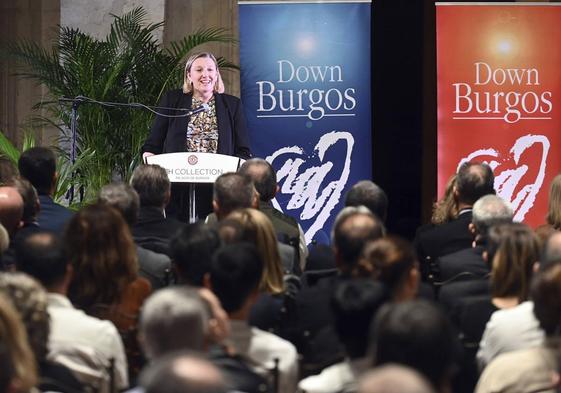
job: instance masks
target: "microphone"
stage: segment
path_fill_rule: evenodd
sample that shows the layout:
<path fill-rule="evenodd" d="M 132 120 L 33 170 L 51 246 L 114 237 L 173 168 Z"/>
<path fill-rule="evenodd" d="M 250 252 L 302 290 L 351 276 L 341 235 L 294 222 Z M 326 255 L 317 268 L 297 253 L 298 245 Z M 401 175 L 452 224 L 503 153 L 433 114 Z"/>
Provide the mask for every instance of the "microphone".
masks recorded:
<path fill-rule="evenodd" d="M 208 104 L 204 103 L 202 105 L 194 109 L 190 110 L 187 111 L 187 115 L 190 116 L 206 111 L 210 110 L 210 106 Z"/>

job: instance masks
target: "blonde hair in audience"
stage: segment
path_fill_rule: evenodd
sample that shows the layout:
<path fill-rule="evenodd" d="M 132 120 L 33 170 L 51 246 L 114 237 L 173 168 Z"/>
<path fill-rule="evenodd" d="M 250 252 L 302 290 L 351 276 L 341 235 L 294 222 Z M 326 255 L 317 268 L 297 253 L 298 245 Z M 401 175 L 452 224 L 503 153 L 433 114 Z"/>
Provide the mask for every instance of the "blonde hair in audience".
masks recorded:
<path fill-rule="evenodd" d="M 114 208 L 102 203 L 98 203 L 84 207 L 72 217 L 66 229 L 65 238 L 69 258 L 74 268 L 74 274 L 69 291 L 69 297 L 80 308 L 87 309 L 95 305 L 111 305 L 119 302 L 127 285 L 136 279 L 138 275 L 138 268 L 136 248 L 128 226 L 121 214 Z"/>
<path fill-rule="evenodd" d="M 454 197 L 454 188 L 456 184 L 456 180 L 457 176 L 453 174 L 448 180 L 445 188 L 445 192 L 443 197 L 434 203 L 433 208 L 431 219 L 431 223 L 437 225 L 445 223 L 450 221 L 456 218 L 458 213 L 458 209 L 456 201 Z"/>
<path fill-rule="evenodd" d="M 0 341 L 5 347 L 8 352 L 13 368 L 13 377 L 10 386 L 12 386 L 16 392 L 29 392 L 38 383 L 37 365 L 32 351 L 28 341 L 26 330 L 17 311 L 9 300 L 4 295 L 0 295 Z M 8 370 L 2 370 L 3 373 Z"/>
<path fill-rule="evenodd" d="M 491 270 L 491 287 L 492 297 L 516 297 L 520 303 L 528 299 L 531 277 L 534 263 L 539 260 L 540 250 L 537 237 L 533 231 L 526 225 L 519 223 L 512 223 L 492 227 L 489 233 L 489 242 L 496 245 L 496 251 L 493 256 Z"/>
<path fill-rule="evenodd" d="M 276 236 L 272 224 L 266 215 L 258 210 L 249 208 L 235 210 L 226 218 L 231 219 L 239 222 L 243 229 L 243 240 L 254 242 L 260 255 L 264 262 L 264 270 L 259 289 L 264 292 L 275 294 L 284 292 L 284 286 L 282 264 L 278 249 Z"/>
<path fill-rule="evenodd" d="M 546 218 L 547 223 L 557 230 L 561 230 L 561 174 L 556 175 L 550 185 L 548 205 L 548 212 Z"/>

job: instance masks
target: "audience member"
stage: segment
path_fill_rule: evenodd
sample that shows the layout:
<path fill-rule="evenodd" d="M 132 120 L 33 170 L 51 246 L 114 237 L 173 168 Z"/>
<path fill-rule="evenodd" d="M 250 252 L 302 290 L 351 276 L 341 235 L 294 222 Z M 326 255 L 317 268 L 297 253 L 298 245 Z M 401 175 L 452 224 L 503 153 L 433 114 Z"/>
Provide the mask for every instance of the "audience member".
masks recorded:
<path fill-rule="evenodd" d="M 0 371 L 0 391 L 4 393 L 31 393 L 38 382 L 37 367 L 33 353 L 29 343 L 25 327 L 18 313 L 7 296 L 0 294 Z"/>
<path fill-rule="evenodd" d="M 410 300 L 416 297 L 419 285 L 420 274 L 418 268 L 418 262 L 411 244 L 405 240 L 395 236 L 389 236 L 370 242 L 365 245 L 359 264 L 360 267 L 364 269 L 364 276 L 370 276 L 384 285 L 390 297 L 394 301 L 399 301 Z"/>
<path fill-rule="evenodd" d="M 431 218 L 431 225 L 437 225 L 444 224 L 457 218 L 458 212 L 458 207 L 457 202 L 454 197 L 454 190 L 456 186 L 457 179 L 457 175 L 453 174 L 448 180 L 445 187 L 445 191 L 443 197 L 434 203 Z"/>
<path fill-rule="evenodd" d="M 21 176 L 27 179 L 34 186 L 38 193 L 41 209 L 38 216 L 38 223 L 41 228 L 52 231 L 58 234 L 62 234 L 65 226 L 73 214 L 69 209 L 54 202 L 53 195 L 56 189 L 56 185 L 58 176 L 56 169 L 56 157 L 54 153 L 51 149 L 44 147 L 33 147 L 23 152 L 20 157 L 18 162 L 18 166 Z"/>
<path fill-rule="evenodd" d="M 226 382 L 221 372 L 211 363 L 199 355 L 181 352 L 167 355 L 154 363 L 144 370 L 141 376 L 141 386 L 145 389 L 145 393 L 225 393 L 229 392 Z"/>
<path fill-rule="evenodd" d="M 137 221 L 140 204 L 138 195 L 132 186 L 122 183 L 113 183 L 102 187 L 98 198 L 99 202 L 106 203 L 118 210 L 125 219 L 130 230 Z M 171 279 L 171 263 L 170 259 L 167 255 L 149 250 L 137 244 L 136 251 L 138 259 L 139 271 L 139 275 L 149 280 L 154 290 L 168 285 Z"/>
<path fill-rule="evenodd" d="M 430 385 L 424 377 L 416 371 L 408 367 L 395 364 L 391 364 L 379 367 L 361 376 L 359 383 L 358 393 L 436 393 Z"/>
<path fill-rule="evenodd" d="M 351 390 L 355 391 L 357 378 L 368 368 L 370 360 L 367 356 L 370 324 L 377 310 L 386 300 L 387 291 L 382 284 L 366 279 L 358 279 L 345 282 L 338 285 L 331 301 L 334 317 L 334 326 L 339 339 L 345 348 L 346 356 L 344 361 L 326 368 L 319 374 L 307 377 L 301 381 L 298 386 L 300 391 L 307 393 L 334 393 Z"/>
<path fill-rule="evenodd" d="M 137 324 L 141 306 L 151 291 L 151 285 L 146 279 L 139 277 L 135 246 L 124 218 L 117 210 L 105 204 L 94 204 L 83 208 L 72 218 L 67 227 L 65 238 L 69 259 L 72 264 L 74 273 L 69 288 L 68 294 L 74 305 L 91 315 L 113 322 L 122 336 L 126 350 L 131 380 L 137 374 L 143 362 L 136 338 Z"/>
<path fill-rule="evenodd" d="M 356 207 L 361 206 L 365 206 L 383 222 L 385 222 L 387 217 L 388 201 L 387 195 L 380 187 L 370 180 L 362 180 L 353 185 L 350 190 L 346 193 L 345 200 L 345 206 L 352 206 Z"/>
<path fill-rule="evenodd" d="M 292 270 L 292 265 L 284 267 L 277 247 L 277 242 L 271 222 L 266 215 L 258 210 L 250 208 L 236 210 L 228 215 L 228 219 L 234 220 L 240 223 L 242 231 L 240 240 L 255 244 L 261 259 L 264 263 L 263 275 L 259 285 L 259 291 L 272 294 L 279 294 L 284 291 L 283 272 L 290 274 Z"/>
<path fill-rule="evenodd" d="M 47 291 L 48 311 L 50 322 L 50 332 L 48 341 L 49 357 L 69 367 L 81 382 L 93 387 L 97 391 L 110 391 L 108 384 L 110 377 L 106 371 L 110 368 L 110 363 L 114 362 L 115 385 L 119 390 L 128 387 L 127 364 L 123 344 L 115 326 L 111 322 L 101 320 L 87 315 L 81 310 L 74 308 L 67 297 L 68 287 L 72 278 L 73 270 L 65 253 L 61 240 L 52 232 L 30 234 L 16 246 L 16 257 L 18 270 L 27 274 L 38 280 Z"/>
<path fill-rule="evenodd" d="M 2 156 L 0 158 L 0 186 L 6 186 L 12 184 L 13 180 L 14 179 L 19 176 L 18 168 L 17 167 L 12 160 L 6 157 Z"/>
<path fill-rule="evenodd" d="M 208 285 L 217 296 L 230 318 L 231 324 L 230 340 L 233 347 L 240 356 L 248 359 L 255 372 L 265 377 L 269 376 L 274 368 L 278 367 L 279 378 L 277 391 L 291 393 L 295 391 L 297 379 L 297 352 L 292 344 L 275 335 L 251 326 L 247 322 L 250 310 L 259 295 L 259 286 L 263 275 L 264 263 L 256 248 L 248 243 L 239 243 L 225 246 L 216 252 L 212 261 Z"/>
<path fill-rule="evenodd" d="M 143 306 L 139 324 L 139 332 L 144 353 L 148 359 L 153 360 L 174 351 L 181 350 L 190 350 L 203 352 L 207 344 L 210 318 L 206 304 L 199 294 L 198 289 L 182 286 L 176 286 L 159 290 L 149 297 Z"/>
<path fill-rule="evenodd" d="M 159 253 L 163 253 L 169 256 L 169 243 L 171 239 L 185 224 L 171 217 L 166 217 L 165 209 L 170 200 L 171 184 L 165 169 L 157 165 L 140 165 L 134 171 L 131 178 L 130 183 L 137 193 L 140 199 L 140 209 L 137 222 L 132 226 L 132 232 L 135 242 L 142 247 Z"/>
<path fill-rule="evenodd" d="M 276 172 L 270 163 L 261 158 L 253 158 L 243 163 L 238 172 L 250 177 L 254 183 L 255 188 L 259 195 L 258 209 L 262 212 L 269 218 L 278 237 L 282 242 L 292 245 L 296 249 L 299 262 L 299 270 L 304 271 L 308 250 L 303 231 L 297 220 L 274 207 L 272 202 L 279 189 L 277 182 Z"/>
<path fill-rule="evenodd" d="M 220 247 L 221 243 L 220 238 L 216 230 L 201 222 L 198 222 L 187 225 L 179 230 L 177 234 L 171 239 L 170 248 L 170 253 L 174 269 L 179 283 L 197 286 L 203 286 L 203 281 L 204 275 L 210 271 L 210 265 L 212 254 Z"/>
<path fill-rule="evenodd" d="M 320 372 L 325 367 L 342 361 L 344 357 L 344 350 L 335 332 L 333 315 L 330 306 L 330 300 L 336 286 L 340 283 L 355 277 L 365 277 L 364 272 L 359 263 L 363 250 L 364 245 L 383 236 L 385 231 L 383 224 L 370 210 L 363 206 L 357 207 L 346 207 L 337 216 L 332 233 L 332 242 L 337 268 L 329 274 L 323 274 L 314 286 L 303 288 L 298 294 L 296 300 L 297 323 L 292 334 L 288 337 L 297 347 L 302 357 L 302 374 L 306 376 Z"/>
<path fill-rule="evenodd" d="M 17 310 L 25 329 L 30 346 L 38 366 L 40 379 L 38 388 L 42 391 L 83 392 L 84 387 L 75 377 L 69 369 L 60 364 L 53 362 L 47 358 L 48 348 L 48 339 L 50 330 L 49 323 L 49 316 L 47 310 L 47 296 L 45 290 L 33 279 L 22 273 L 2 273 L 0 277 L 0 293 L 8 298 Z"/>
<path fill-rule="evenodd" d="M 548 209 L 546 217 L 546 223 L 536 228 L 536 233 L 540 242 L 540 245 L 543 246 L 550 235 L 556 231 L 561 231 L 561 174 L 557 174 L 553 179 L 550 184 L 548 199 Z"/>
<path fill-rule="evenodd" d="M 546 341 L 539 346 L 506 353 L 499 356 L 488 365 L 483 372 L 477 385 L 476 393 L 497 392 L 558 392 L 559 354 L 559 338 L 561 322 L 561 265 L 556 263 L 537 274 L 532 285 L 531 295 L 534 301 L 534 313 L 546 335 Z"/>
<path fill-rule="evenodd" d="M 373 336 L 371 344 L 374 349 L 374 366 L 396 363 L 411 367 L 421 373 L 429 380 L 436 391 L 441 392 L 449 392 L 451 379 L 454 373 L 458 353 L 458 346 L 451 324 L 441 311 L 434 305 L 426 301 L 408 301 L 410 302 L 391 303 L 383 307 L 378 313 L 373 328 Z"/>
<path fill-rule="evenodd" d="M 421 269 L 424 280 L 428 279 L 429 269 L 429 264 L 438 257 L 471 247 L 472 235 L 469 230 L 469 224 L 472 218 L 472 206 L 482 196 L 495 193 L 493 186 L 494 182 L 493 172 L 487 164 L 473 163 L 463 163 L 459 169 L 457 175 L 456 185 L 453 192 L 458 209 L 458 218 L 425 231 L 418 232 L 415 241 L 417 254 L 421 263 Z"/>
<path fill-rule="evenodd" d="M 437 260 L 439 271 L 440 281 L 445 282 L 453 280 L 458 280 L 486 277 L 490 271 L 489 266 L 482 258 L 483 250 L 482 242 L 487 236 L 489 230 L 492 226 L 511 223 L 513 215 L 513 211 L 510 205 L 506 201 L 495 195 L 487 195 L 480 198 L 473 206 L 471 223 L 469 225 L 469 229 L 473 236 L 474 240 L 473 247 L 464 249 L 441 257 Z"/>
<path fill-rule="evenodd" d="M 23 200 L 16 188 L 9 186 L 0 186 L 0 222 L 7 231 L 9 236 L 9 245 L 5 252 L 3 253 L 2 258 L 3 269 L 11 270 L 15 263 L 14 255 L 15 239 L 17 232 L 21 225 L 21 221 L 23 214 L 24 205 Z"/>
<path fill-rule="evenodd" d="M 34 233 L 44 231 L 44 229 L 40 228 L 38 221 L 38 215 L 40 211 L 40 204 L 37 192 L 30 182 L 23 178 L 18 178 L 12 179 L 12 184 L 20 194 L 23 200 L 23 212 L 19 229 L 18 229 L 14 240 L 16 243 L 27 236 Z"/>
<path fill-rule="evenodd" d="M 244 208 L 258 208 L 258 203 L 257 194 L 253 182 L 251 178 L 240 173 L 226 173 L 219 176 L 216 180 L 213 187 L 213 209 L 214 213 L 208 216 L 206 222 L 212 224 L 225 218 L 234 210 Z"/>

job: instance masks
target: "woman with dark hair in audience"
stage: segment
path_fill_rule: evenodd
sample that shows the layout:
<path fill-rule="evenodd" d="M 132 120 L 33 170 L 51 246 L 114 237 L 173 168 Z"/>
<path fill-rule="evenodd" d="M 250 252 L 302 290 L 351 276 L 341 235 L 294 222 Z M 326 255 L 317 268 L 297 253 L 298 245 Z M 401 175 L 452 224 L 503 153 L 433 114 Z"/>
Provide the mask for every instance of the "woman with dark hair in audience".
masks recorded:
<path fill-rule="evenodd" d="M 31 391 L 38 381 L 37 371 L 34 356 L 28 341 L 25 328 L 17 312 L 12 305 L 10 301 L 3 296 L 0 297 L 0 392 L 5 393 L 9 392 L 16 393 L 26 393 Z"/>
<path fill-rule="evenodd" d="M 151 285 L 147 280 L 139 276 L 136 249 L 128 226 L 121 214 L 115 209 L 105 204 L 94 204 L 84 208 L 74 215 L 66 228 L 65 237 L 69 258 L 72 264 L 74 273 L 69 289 L 69 297 L 74 304 L 91 315 L 112 321 L 122 335 L 129 363 L 129 376 L 132 380 L 142 366 L 142 358 L 136 337 L 137 325 L 141 306 L 151 291 Z"/>
<path fill-rule="evenodd" d="M 411 244 L 405 240 L 392 235 L 370 242 L 364 247 L 363 254 L 357 267 L 359 276 L 371 276 L 376 280 L 384 284 L 389 293 L 390 298 L 395 301 L 411 300 L 416 296 L 419 285 L 419 280 L 420 276 L 417 259 Z"/>
<path fill-rule="evenodd" d="M 25 386 L 35 382 L 35 364 L 37 365 L 39 376 L 38 387 L 40 391 L 52 391 L 70 393 L 84 392 L 84 387 L 76 378 L 69 369 L 62 365 L 48 360 L 48 338 L 50 331 L 50 323 L 47 308 L 48 303 L 47 294 L 43 287 L 35 280 L 23 273 L 5 273 L 0 275 L 0 293 L 8 298 L 16 309 L 23 324 L 24 332 L 32 352 L 35 358 L 33 362 L 29 360 L 29 354 L 26 347 L 25 338 L 21 336 L 22 332 L 12 332 L 13 336 L 6 339 L 14 340 L 13 349 L 19 351 L 20 360 L 22 363 L 13 365 L 16 367 L 18 380 Z M 23 361 L 29 369 L 17 369 L 24 366 Z M 30 375 L 24 377 L 24 373 Z"/>

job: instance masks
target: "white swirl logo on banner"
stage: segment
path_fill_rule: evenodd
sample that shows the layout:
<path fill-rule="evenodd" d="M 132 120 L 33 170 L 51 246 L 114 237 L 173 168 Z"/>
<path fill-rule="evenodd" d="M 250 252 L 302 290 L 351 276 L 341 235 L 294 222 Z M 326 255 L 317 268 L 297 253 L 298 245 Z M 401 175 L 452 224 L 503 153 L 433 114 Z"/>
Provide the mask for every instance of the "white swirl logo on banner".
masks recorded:
<path fill-rule="evenodd" d="M 546 171 L 548 153 L 550 148 L 550 141 L 546 136 L 529 134 L 518 138 L 511 149 L 508 155 L 502 153 L 492 148 L 482 149 L 476 150 L 460 161 L 457 168 L 465 162 L 474 161 L 479 161 L 487 163 L 493 170 L 495 177 L 494 187 L 498 195 L 505 200 L 510 202 L 515 213 L 514 218 L 515 221 L 523 221 L 526 214 L 533 206 L 536 196 L 542 187 Z M 524 152 L 534 147 L 542 150 L 541 159 L 536 177 L 529 183 L 524 183 L 524 176 L 528 173 L 530 166 L 539 164 L 532 162 L 522 162 L 521 157 Z"/>

